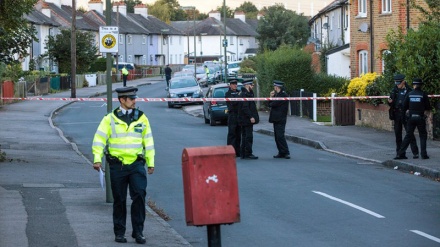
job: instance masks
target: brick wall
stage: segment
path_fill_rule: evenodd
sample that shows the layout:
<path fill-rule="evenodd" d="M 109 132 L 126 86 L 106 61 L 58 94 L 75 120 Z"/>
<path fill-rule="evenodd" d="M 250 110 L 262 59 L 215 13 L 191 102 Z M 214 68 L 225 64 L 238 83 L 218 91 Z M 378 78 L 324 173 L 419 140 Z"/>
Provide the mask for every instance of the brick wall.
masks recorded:
<path fill-rule="evenodd" d="M 350 11 L 350 36 L 351 74 L 352 78 L 359 76 L 359 65 L 358 54 L 360 50 L 368 50 L 368 68 L 369 72 L 376 72 L 381 75 L 382 71 L 382 52 L 387 49 L 386 36 L 390 30 L 397 30 L 400 26 L 405 32 L 407 25 L 406 0 L 392 0 L 392 13 L 382 13 L 382 0 L 367 0 L 367 17 L 358 17 L 358 0 L 351 0 Z M 421 14 L 416 9 L 410 9 L 410 28 L 417 29 L 419 23 Z M 359 31 L 359 28 L 362 23 L 367 23 L 370 29 L 366 32 Z M 416 0 L 417 3 L 421 5 L 426 6 L 425 0 Z M 373 41 L 373 54 L 371 54 L 371 41 Z M 370 13 L 370 4 L 373 4 L 372 9 L 373 13 Z M 371 66 L 371 59 L 373 59 L 373 69 Z M 373 17 L 371 26 L 371 17 Z"/>

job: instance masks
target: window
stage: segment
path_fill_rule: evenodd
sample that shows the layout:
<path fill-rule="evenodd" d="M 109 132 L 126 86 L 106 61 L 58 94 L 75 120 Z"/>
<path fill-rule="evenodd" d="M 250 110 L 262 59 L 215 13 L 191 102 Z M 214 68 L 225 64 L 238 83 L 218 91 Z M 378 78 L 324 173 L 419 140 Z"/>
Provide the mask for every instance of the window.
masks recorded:
<path fill-rule="evenodd" d="M 146 44 L 147 39 L 146 35 L 142 35 L 142 44 Z"/>
<path fill-rule="evenodd" d="M 153 37 L 154 36 L 150 35 L 150 46 L 154 45 L 153 44 Z"/>
<path fill-rule="evenodd" d="M 173 38 L 172 40 L 173 36 L 169 36 L 169 41 L 170 45 L 173 45 Z"/>
<path fill-rule="evenodd" d="M 123 58 L 124 58 L 123 55 L 119 55 L 119 61 L 122 61 L 120 62 L 124 61 Z"/>
<path fill-rule="evenodd" d="M 183 44 L 182 43 L 182 36 L 179 36 L 179 45 Z"/>
<path fill-rule="evenodd" d="M 167 36 L 163 36 L 163 38 L 162 41 L 163 39 L 162 45 L 167 45 Z"/>
<path fill-rule="evenodd" d="M 382 2 L 382 13 L 391 13 L 391 0 L 381 0 Z"/>
<path fill-rule="evenodd" d="M 344 17 L 344 26 L 343 26 L 345 30 L 347 30 L 349 22 L 349 10 L 348 6 L 345 6 Z"/>
<path fill-rule="evenodd" d="M 367 17 L 367 0 L 358 0 L 358 17 Z"/>
<path fill-rule="evenodd" d="M 234 40 L 232 35 L 230 38 L 230 45 L 234 45 Z"/>
<path fill-rule="evenodd" d="M 132 44 L 132 35 L 127 35 L 127 44 Z"/>
<path fill-rule="evenodd" d="M 123 39 L 124 38 L 122 33 L 121 35 L 120 33 L 119 38 L 119 44 L 124 44 Z"/>
<path fill-rule="evenodd" d="M 132 61 L 132 56 L 130 54 L 128 57 L 128 62 L 132 62 L 131 59 Z"/>
<path fill-rule="evenodd" d="M 359 51 L 359 76 L 363 75 L 364 74 L 368 73 L 368 51 L 364 50 L 360 50 L 362 51 Z"/>
<path fill-rule="evenodd" d="M 148 56 L 144 55 L 142 57 L 142 64 L 145 65 L 147 64 L 147 57 Z"/>
<path fill-rule="evenodd" d="M 241 38 L 239 39 L 240 45 L 243 45 L 243 39 Z"/>
<path fill-rule="evenodd" d="M 335 16 L 334 12 L 333 11 L 330 21 L 330 30 L 333 30 L 333 28 Z"/>

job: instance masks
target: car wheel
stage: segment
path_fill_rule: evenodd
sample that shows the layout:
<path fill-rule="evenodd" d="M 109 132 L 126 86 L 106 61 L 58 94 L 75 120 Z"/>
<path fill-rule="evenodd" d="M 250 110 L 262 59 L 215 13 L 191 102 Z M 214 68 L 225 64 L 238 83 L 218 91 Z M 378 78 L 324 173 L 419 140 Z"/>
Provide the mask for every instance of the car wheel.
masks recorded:
<path fill-rule="evenodd" d="M 209 124 L 210 122 L 211 121 L 207 118 L 206 117 L 205 113 L 204 111 L 204 116 L 205 124 Z"/>
<path fill-rule="evenodd" d="M 170 102 L 168 102 L 168 108 L 173 108 L 175 106 Z"/>
<path fill-rule="evenodd" d="M 212 115 L 210 113 L 210 126 L 216 126 L 216 121 L 214 120 Z"/>

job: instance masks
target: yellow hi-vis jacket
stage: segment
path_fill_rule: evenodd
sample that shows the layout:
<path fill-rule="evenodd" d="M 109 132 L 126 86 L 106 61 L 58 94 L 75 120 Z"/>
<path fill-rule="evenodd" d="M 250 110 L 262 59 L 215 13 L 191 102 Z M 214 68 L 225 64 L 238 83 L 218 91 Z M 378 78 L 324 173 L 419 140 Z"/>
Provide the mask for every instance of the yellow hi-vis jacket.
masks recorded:
<path fill-rule="evenodd" d="M 139 155 L 144 155 L 147 167 L 154 167 L 154 159 L 155 153 L 153 137 L 148 118 L 139 109 L 139 117 L 137 120 L 133 120 L 129 126 L 115 115 L 121 109 L 115 109 L 112 113 L 108 114 L 102 119 L 94 136 L 92 147 L 92 151 L 94 156 L 94 163 L 98 162 L 102 162 L 105 147 L 108 146 L 108 152 L 113 156 L 117 157 L 125 165 L 129 165 L 136 161 Z"/>
<path fill-rule="evenodd" d="M 128 71 L 125 67 L 121 69 L 122 74 L 124 75 L 128 75 L 130 73 Z"/>

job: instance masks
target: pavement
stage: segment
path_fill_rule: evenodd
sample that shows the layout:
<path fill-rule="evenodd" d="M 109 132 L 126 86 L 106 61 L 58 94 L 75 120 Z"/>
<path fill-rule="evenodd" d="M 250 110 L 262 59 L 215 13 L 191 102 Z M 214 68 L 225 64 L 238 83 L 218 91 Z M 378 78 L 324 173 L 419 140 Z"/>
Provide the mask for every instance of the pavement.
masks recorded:
<path fill-rule="evenodd" d="M 0 150 L 6 154 L 7 160 L 0 163 L 0 247 L 17 246 L 122 246 L 114 241 L 112 222 L 112 203 L 105 203 L 105 194 L 100 187 L 97 173 L 91 169 L 91 163 L 78 150 L 75 143 L 71 143 L 52 122 L 52 117 L 60 108 L 72 102 L 66 101 L 47 100 L 49 101 L 26 101 L 0 106 Z M 379 163 L 398 172 L 410 172 L 416 175 L 439 181 L 440 161 L 440 142 L 429 140 L 427 144 L 428 160 L 412 159 L 412 155 L 407 151 L 408 160 L 393 160 L 395 153 L 394 133 L 360 126 L 332 126 L 321 123 L 315 123 L 305 118 L 289 116 L 286 127 L 286 137 L 290 141 L 337 154 L 358 159 L 367 164 Z M 150 208 L 146 205 L 147 213 L 144 233 L 148 246 L 192 246 L 173 229 Z M 106 84 L 100 86 L 76 89 L 76 98 L 87 98 L 93 96 L 106 94 Z M 254 126 L 254 131 L 273 136 L 272 126 L 268 121 L 268 112 L 260 112 L 260 123 Z M 163 82 L 160 77 L 128 81 L 129 86 L 135 86 Z M 196 117 L 203 117 L 201 105 L 183 107 L 186 112 Z M 47 98 L 70 98 L 70 91 L 43 96 Z M 123 246 L 136 245 L 130 236 L 131 230 L 128 216 L 127 223 L 127 238 L 129 242 Z M 121 87 L 123 83 L 113 83 L 113 89 Z M 289 162 L 295 163 L 295 156 Z"/>

